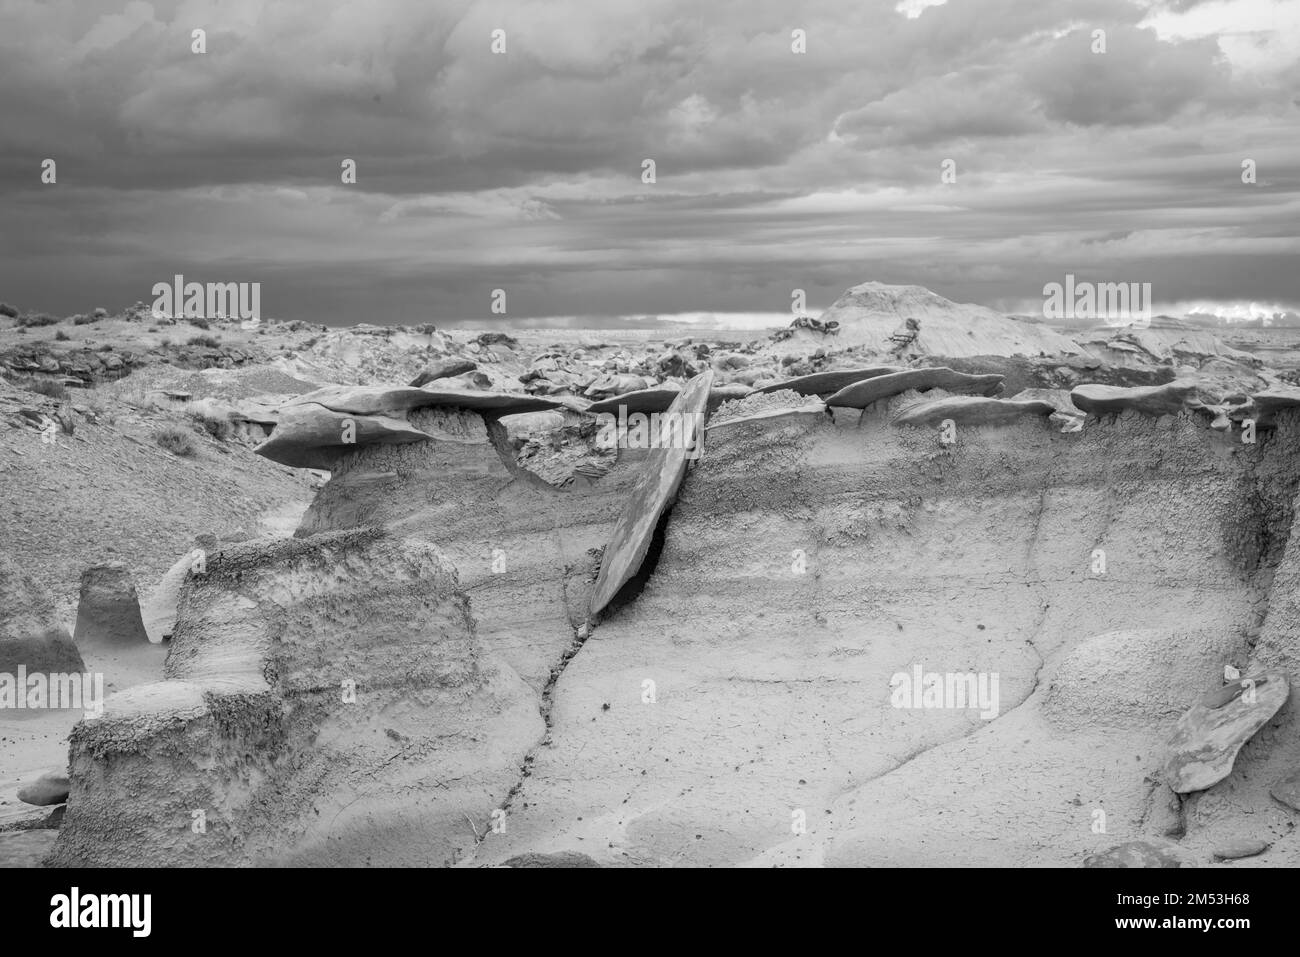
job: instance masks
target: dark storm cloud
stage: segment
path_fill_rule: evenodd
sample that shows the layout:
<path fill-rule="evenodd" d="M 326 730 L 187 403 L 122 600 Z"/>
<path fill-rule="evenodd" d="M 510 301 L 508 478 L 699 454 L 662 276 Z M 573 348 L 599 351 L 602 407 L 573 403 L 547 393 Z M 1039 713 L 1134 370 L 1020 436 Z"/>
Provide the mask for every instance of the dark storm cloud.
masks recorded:
<path fill-rule="evenodd" d="M 808 3 L 674 0 L 520 3 L 305 0 L 90 4 L 9 0 L 0 7 L 0 199 L 5 213 L 0 298 L 63 312 L 147 299 L 151 285 L 177 271 L 202 279 L 262 281 L 267 312 L 335 321 L 456 321 L 484 317 L 491 288 L 509 289 L 512 317 L 784 310 L 796 285 L 819 307 L 864 278 L 922 283 L 955 298 L 1019 305 L 1067 270 L 1153 278 L 1157 297 L 1300 301 L 1294 223 L 1300 210 L 1294 20 L 1273 16 L 1270 0 L 1235 4 L 1229 30 L 1204 19 L 1220 6 L 1092 0 L 951 0 L 908 17 L 889 2 Z M 58 159 L 58 185 L 38 184 L 42 158 Z M 358 161 L 357 185 L 338 182 L 343 158 Z M 194 27 L 207 29 L 207 54 L 189 52 Z M 491 30 L 506 30 L 508 54 L 491 54 Z M 1258 185 L 1241 183 L 1242 160 L 1258 163 Z M 792 29 L 807 31 L 807 54 L 791 53 Z M 656 160 L 658 183 L 641 183 L 642 159 Z M 1092 53 L 1092 30 L 1105 29 L 1107 53 Z M 957 183 L 940 182 L 942 161 L 955 163 Z"/>

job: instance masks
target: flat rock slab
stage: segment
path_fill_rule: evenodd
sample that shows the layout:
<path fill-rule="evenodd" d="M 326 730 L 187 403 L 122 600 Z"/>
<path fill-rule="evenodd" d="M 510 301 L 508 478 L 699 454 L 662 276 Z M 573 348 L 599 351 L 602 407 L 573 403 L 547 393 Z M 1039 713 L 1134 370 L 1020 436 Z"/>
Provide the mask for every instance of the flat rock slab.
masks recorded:
<path fill-rule="evenodd" d="M 1174 791 L 1180 794 L 1203 790 L 1221 781 L 1231 773 L 1235 759 L 1242 746 L 1278 711 L 1289 695 L 1289 683 L 1282 672 L 1269 672 L 1240 680 L 1213 691 L 1190 709 L 1180 718 L 1170 742 L 1164 768 L 1165 777 Z M 1253 689 L 1246 682 L 1254 682 Z"/>
<path fill-rule="evenodd" d="M 1083 863 L 1084 868 L 1180 868 L 1182 864 L 1175 845 L 1167 842 L 1145 841 L 1135 841 L 1119 845 L 1101 853 L 1088 856 Z"/>
<path fill-rule="evenodd" d="M 675 385 L 635 391 L 593 403 L 584 410 L 592 414 L 610 413 L 617 414 L 621 408 L 626 408 L 626 414 L 662 412 L 668 410 L 683 389 Z M 710 390 L 707 411 L 711 413 L 725 401 L 741 398 L 755 391 L 744 385 L 723 385 Z"/>
<path fill-rule="evenodd" d="M 604 552 L 600 570 L 589 606 L 589 617 L 593 618 L 608 605 L 618 592 L 638 571 L 648 550 L 659 519 L 675 498 L 692 453 L 689 448 L 652 448 L 646 457 L 641 474 L 616 522 Z M 710 369 L 690 380 L 666 413 L 699 417 L 701 422 L 706 411 L 713 374 Z M 696 443 L 703 442 L 702 431 L 695 438 Z"/>
<path fill-rule="evenodd" d="M 922 391 L 937 388 L 953 394 L 990 396 L 997 392 L 1004 380 L 1004 376 L 996 374 L 976 375 L 958 372 L 946 367 L 911 369 L 877 376 L 849 385 L 830 396 L 826 401 L 829 406 L 863 409 L 876 402 L 910 390 Z"/>
<path fill-rule="evenodd" d="M 555 399 L 527 394 L 457 388 L 435 381 L 423 387 L 401 386 L 378 386 L 372 387 L 330 386 L 293 398 L 282 406 L 283 411 L 306 405 L 318 405 L 335 412 L 363 415 L 397 416 L 412 409 L 434 406 L 456 406 L 477 411 L 487 411 L 508 414 L 562 408 L 564 404 Z"/>
<path fill-rule="evenodd" d="M 868 379 L 905 371 L 905 367 L 897 366 L 874 366 L 849 370 L 838 370 L 816 373 L 766 385 L 753 391 L 763 393 L 789 389 L 801 395 L 814 395 L 822 397 L 832 395 L 855 383 Z"/>
<path fill-rule="evenodd" d="M 148 637 L 143 623 L 137 591 L 125 565 L 113 563 L 92 566 L 84 570 L 81 577 L 78 611 L 73 638 L 79 648 L 94 647 L 122 647 L 148 643 Z"/>
<path fill-rule="evenodd" d="M 977 396 L 952 396 L 918 403 L 902 410 L 891 422 L 896 426 L 937 426 L 946 420 L 952 420 L 956 425 L 975 426 L 991 426 L 1011 423 L 1026 415 L 1043 417 L 1055 413 L 1055 408 L 1051 403 L 1041 400 L 1022 400 L 1000 399 Z"/>
<path fill-rule="evenodd" d="M 1254 394 L 1253 399 L 1257 415 L 1257 422 L 1264 425 L 1271 425 L 1277 412 L 1283 409 L 1300 407 L 1300 388 L 1279 386 Z"/>
<path fill-rule="evenodd" d="M 1300 812 L 1300 769 L 1274 785 L 1270 792 L 1272 797 L 1296 811 Z"/>
<path fill-rule="evenodd" d="M 328 470 L 333 469 L 339 457 L 368 444 L 398 444 L 430 440 L 431 436 L 412 426 L 405 420 L 387 416 L 339 412 L 314 403 L 284 406 L 280 421 L 270 436 L 253 450 L 258 454 L 287 466 Z M 345 427 L 350 419 L 354 442 L 344 442 Z"/>
<path fill-rule="evenodd" d="M 707 427 L 707 431 L 716 431 L 747 423 L 760 422 L 769 422 L 775 420 L 799 418 L 807 416 L 814 419 L 824 417 L 826 412 L 826 407 L 825 403 L 819 403 L 791 407 L 766 409 L 747 415 L 725 419 L 716 423 L 710 423 Z"/>
<path fill-rule="evenodd" d="M 37 829 L 17 830 L 0 833 L 0 868 L 38 868 L 43 866 L 43 861 L 53 847 L 58 835 L 57 829 Z"/>
<path fill-rule="evenodd" d="M 1159 386 L 1143 387 L 1124 387 L 1087 384 L 1075 387 L 1070 394 L 1070 399 L 1077 408 L 1091 414 L 1119 413 L 1131 409 L 1142 414 L 1156 416 L 1178 413 L 1193 396 L 1195 391 L 1195 383 L 1176 380 Z"/>
<path fill-rule="evenodd" d="M 1214 858 L 1221 861 L 1241 859 L 1260 855 L 1271 846 L 1268 842 L 1254 839 L 1241 839 L 1227 842 L 1215 848 L 1212 853 Z"/>

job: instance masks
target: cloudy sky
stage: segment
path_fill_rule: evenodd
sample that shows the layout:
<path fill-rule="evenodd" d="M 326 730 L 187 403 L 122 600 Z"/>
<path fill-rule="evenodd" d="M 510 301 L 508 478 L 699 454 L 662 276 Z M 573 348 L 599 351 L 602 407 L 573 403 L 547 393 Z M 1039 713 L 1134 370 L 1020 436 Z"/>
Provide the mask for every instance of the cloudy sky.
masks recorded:
<path fill-rule="evenodd" d="M 792 288 L 804 288 L 813 315 L 858 281 L 920 283 L 952 298 L 1015 311 L 1040 311 L 1043 285 L 1072 272 L 1081 280 L 1151 282 L 1157 306 L 1241 314 L 1300 306 L 1300 0 L 502 0 L 181 0 L 0 0 L 0 300 L 62 314 L 151 300 L 151 286 L 180 272 L 189 280 L 261 282 L 263 314 L 336 323 L 490 320 L 491 290 L 505 288 L 510 319 L 789 313 Z M 41 184 L 43 159 L 56 160 L 57 183 Z M 343 160 L 356 160 L 357 183 L 341 183 Z M 206 53 L 192 53 L 193 29 L 206 30 Z M 1257 183 L 1242 183 L 1243 160 L 1255 160 Z M 645 158 L 655 160 L 657 183 L 641 182 Z M 806 31 L 806 53 L 792 52 L 793 30 Z M 506 53 L 492 52 L 492 31 L 504 30 Z M 944 160 L 952 160 L 956 183 L 941 182 Z M 1095 30 L 1105 30 L 1105 53 L 1093 53 Z"/>

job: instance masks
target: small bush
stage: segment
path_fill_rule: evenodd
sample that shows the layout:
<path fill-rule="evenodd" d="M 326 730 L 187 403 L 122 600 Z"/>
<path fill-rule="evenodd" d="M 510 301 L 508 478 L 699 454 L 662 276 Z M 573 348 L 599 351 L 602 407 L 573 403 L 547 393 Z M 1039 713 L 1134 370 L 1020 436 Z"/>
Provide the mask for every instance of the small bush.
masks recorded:
<path fill-rule="evenodd" d="M 191 456 L 195 454 L 196 448 L 192 433 L 175 427 L 167 427 L 156 434 L 155 439 L 160 447 L 178 456 Z"/>
<path fill-rule="evenodd" d="M 97 351 L 102 353 L 105 352 L 110 352 L 114 350 L 112 344 L 106 343 L 98 347 Z"/>
<path fill-rule="evenodd" d="M 30 327 L 38 327 L 56 324 L 60 321 L 57 317 L 44 313 L 30 313 L 17 319 L 19 326 Z"/>
<path fill-rule="evenodd" d="M 105 318 L 109 315 L 108 311 L 103 307 L 96 307 L 93 311 L 92 315 L 93 319 L 97 320 Z"/>
<path fill-rule="evenodd" d="M 17 318 L 19 314 L 17 308 L 5 302 L 0 302 L 0 315 L 1 315 L 11 318 Z"/>
<path fill-rule="evenodd" d="M 69 341 L 70 337 L 65 330 L 58 330 L 54 337 L 56 341 Z"/>
<path fill-rule="evenodd" d="M 193 336 L 185 343 L 189 346 L 200 346 L 208 348 L 219 348 L 221 344 L 219 338 L 212 336 Z"/>
<path fill-rule="evenodd" d="M 73 318 L 73 324 L 77 326 L 95 323 L 105 317 L 96 315 L 95 315 L 78 315 Z"/>
<path fill-rule="evenodd" d="M 224 442 L 233 438 L 235 430 L 234 425 L 229 419 L 212 417 L 197 412 L 191 414 L 191 418 L 197 428 L 205 432 L 218 441 Z"/>
<path fill-rule="evenodd" d="M 211 327 L 207 319 L 202 317 L 188 317 L 187 321 L 191 324 L 201 329 L 207 330 Z"/>

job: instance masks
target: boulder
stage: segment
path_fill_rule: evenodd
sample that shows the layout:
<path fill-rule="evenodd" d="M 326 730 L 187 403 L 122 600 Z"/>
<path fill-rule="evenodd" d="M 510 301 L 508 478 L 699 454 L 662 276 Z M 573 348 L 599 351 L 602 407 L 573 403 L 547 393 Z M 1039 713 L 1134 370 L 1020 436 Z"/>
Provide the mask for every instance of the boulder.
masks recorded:
<path fill-rule="evenodd" d="M 1257 856 L 1265 852 L 1271 845 L 1267 842 L 1256 839 L 1243 838 L 1229 841 L 1216 847 L 1212 852 L 1214 859 L 1219 861 L 1234 860 Z"/>
<path fill-rule="evenodd" d="M 876 402 L 910 390 L 923 391 L 936 388 L 955 394 L 991 396 L 996 393 L 1003 381 L 1001 374 L 975 375 L 957 372 L 946 366 L 905 370 L 871 377 L 840 389 L 826 400 L 827 406 L 863 409 Z"/>
<path fill-rule="evenodd" d="M 768 392 L 780 390 L 790 390 L 802 395 L 816 395 L 824 398 L 863 380 L 905 371 L 902 366 L 874 366 L 863 368 L 821 372 L 769 384 L 755 390 L 759 392 Z"/>
<path fill-rule="evenodd" d="M 66 769 L 52 769 L 42 774 L 34 781 L 20 788 L 17 793 L 19 800 L 29 805 L 42 806 L 61 804 L 67 801 L 70 789 L 70 782 Z"/>
<path fill-rule="evenodd" d="M 956 425 L 975 426 L 987 426 L 1008 424 L 1024 416 L 1048 416 L 1056 412 L 1052 404 L 1042 400 L 1022 400 L 1000 399 L 977 396 L 951 396 L 922 402 L 908 406 L 895 415 L 891 423 L 896 426 L 910 425 L 937 426 L 945 420 L 952 420 Z"/>
<path fill-rule="evenodd" d="M 30 673 L 83 673 L 85 668 L 81 655 L 66 629 L 58 622 L 53 601 L 47 590 L 21 571 L 15 562 L 0 551 L 0 673 L 16 675 L 20 665 Z"/>
<path fill-rule="evenodd" d="M 673 501 L 691 458 L 698 453 L 686 448 L 661 446 L 651 449 L 644 462 L 641 474 L 631 492 L 615 524 L 604 552 L 598 577 L 590 600 L 588 616 L 592 619 L 603 610 L 639 569 L 649 548 L 660 517 Z M 713 371 L 706 370 L 687 384 L 667 411 L 669 415 L 698 416 L 702 419 L 706 412 Z M 705 440 L 702 431 L 694 437 L 697 445 Z"/>
<path fill-rule="evenodd" d="M 136 589 L 126 565 L 113 563 L 92 566 L 84 570 L 81 577 L 79 606 L 73 639 L 79 648 L 122 648 L 148 643 L 148 637 L 143 623 Z"/>
<path fill-rule="evenodd" d="M 1271 796 L 1278 801 L 1296 811 L 1300 811 L 1300 769 L 1274 785 L 1270 790 Z"/>
<path fill-rule="evenodd" d="M 1088 384 L 1078 386 L 1071 391 L 1070 398 L 1076 407 L 1090 414 L 1119 413 L 1131 408 L 1145 415 L 1157 416 L 1178 413 L 1195 393 L 1195 383 L 1182 380 L 1176 380 L 1162 385 L 1147 387 L 1123 387 Z"/>
<path fill-rule="evenodd" d="M 1170 741 L 1164 767 L 1165 777 L 1174 791 L 1183 794 L 1206 789 L 1227 777 L 1242 746 L 1275 715 L 1288 696 L 1290 684 L 1282 672 L 1268 672 L 1256 676 L 1240 679 L 1212 691 L 1180 718 Z"/>

